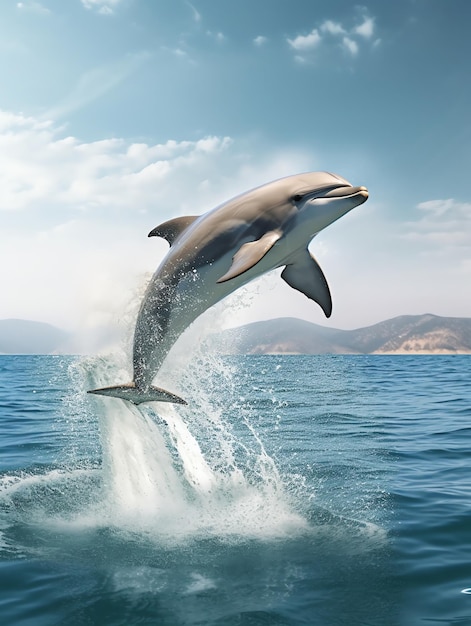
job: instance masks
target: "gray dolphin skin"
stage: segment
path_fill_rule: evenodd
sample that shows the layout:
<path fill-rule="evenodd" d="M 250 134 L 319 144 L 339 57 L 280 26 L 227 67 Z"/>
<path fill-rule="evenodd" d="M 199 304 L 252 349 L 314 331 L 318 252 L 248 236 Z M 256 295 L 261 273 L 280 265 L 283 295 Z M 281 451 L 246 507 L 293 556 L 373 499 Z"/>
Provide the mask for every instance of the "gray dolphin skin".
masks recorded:
<path fill-rule="evenodd" d="M 151 231 L 149 237 L 157 236 L 165 238 L 170 245 L 170 249 L 150 281 L 139 310 L 134 336 L 133 357 L 134 381 L 128 384 L 92 390 L 88 393 L 120 398 L 136 404 L 153 401 L 187 404 L 183 399 L 165 390 L 152 386 L 152 382 L 173 345 L 186 328 L 204 311 L 243 285 L 273 269 L 285 266 L 281 276 L 289 285 L 320 305 L 327 317 L 331 316 L 332 304 L 329 288 L 321 268 L 308 250 L 309 243 L 319 232 L 368 199 L 368 191 L 364 186 L 355 187 L 339 176 L 328 172 L 312 172 L 282 178 L 242 194 L 201 216 L 178 217 L 165 222 Z"/>

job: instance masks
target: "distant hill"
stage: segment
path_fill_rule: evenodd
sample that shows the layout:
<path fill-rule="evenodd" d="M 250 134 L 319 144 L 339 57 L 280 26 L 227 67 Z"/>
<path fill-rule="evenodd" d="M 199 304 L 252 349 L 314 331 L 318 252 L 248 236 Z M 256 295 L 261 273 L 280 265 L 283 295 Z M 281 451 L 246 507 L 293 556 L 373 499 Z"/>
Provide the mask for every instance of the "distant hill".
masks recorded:
<path fill-rule="evenodd" d="M 294 318 L 282 318 L 253 323 L 239 328 L 225 331 L 214 339 L 217 349 L 223 352 L 238 354 L 412 354 L 450 354 L 471 353 L 471 318 L 459 318 L 443 317 L 428 314 L 416 316 L 401 316 L 367 327 L 349 331 L 329 328 Z"/>
<path fill-rule="evenodd" d="M 326 327 L 295 318 L 281 318 L 253 323 L 213 335 L 207 341 L 212 348 L 224 354 L 462 354 L 471 353 L 471 318 L 442 317 L 427 314 L 416 316 L 401 316 L 370 326 L 353 330 L 343 330 Z M 0 354 L 40 354 L 63 353 L 74 343 L 72 337 L 64 331 L 48 324 L 32 321 L 9 319 L 0 321 Z"/>
<path fill-rule="evenodd" d="M 0 320 L 0 353 L 7 354 L 48 354 L 60 351 L 69 336 L 65 331 L 48 324 L 39 322 L 15 319 Z"/>

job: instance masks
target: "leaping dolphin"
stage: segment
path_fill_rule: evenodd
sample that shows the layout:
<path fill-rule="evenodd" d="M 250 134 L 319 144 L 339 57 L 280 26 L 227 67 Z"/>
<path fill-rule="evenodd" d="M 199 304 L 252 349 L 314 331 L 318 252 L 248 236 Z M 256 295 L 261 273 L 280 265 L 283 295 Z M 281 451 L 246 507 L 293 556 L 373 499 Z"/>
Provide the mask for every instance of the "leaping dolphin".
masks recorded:
<path fill-rule="evenodd" d="M 355 187 L 338 175 L 326 172 L 312 172 L 282 178 L 244 193 L 200 216 L 179 217 L 165 222 L 151 231 L 148 235 L 163 237 L 170 245 L 170 249 L 150 281 L 139 310 L 134 336 L 133 357 L 134 381 L 128 384 L 91 390 L 90 393 L 121 398 L 136 404 L 153 401 L 187 404 L 182 398 L 163 389 L 152 386 L 152 382 L 171 348 L 181 334 L 200 314 L 238 288 L 272 269 L 285 266 L 281 276 L 289 285 L 319 304 L 327 317 L 331 316 L 332 304 L 330 291 L 322 270 L 307 248 L 311 240 L 322 230 L 368 198 L 366 186 Z"/>

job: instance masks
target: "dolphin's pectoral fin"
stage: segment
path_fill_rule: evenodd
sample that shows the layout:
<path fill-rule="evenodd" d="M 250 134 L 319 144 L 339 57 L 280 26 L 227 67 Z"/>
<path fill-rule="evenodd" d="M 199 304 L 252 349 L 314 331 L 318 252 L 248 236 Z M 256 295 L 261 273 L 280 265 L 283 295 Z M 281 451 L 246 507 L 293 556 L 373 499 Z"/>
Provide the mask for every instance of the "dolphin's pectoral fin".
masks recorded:
<path fill-rule="evenodd" d="M 152 230 L 147 237 L 158 236 L 166 239 L 170 246 L 172 245 L 176 238 L 194 222 L 200 216 L 183 216 L 169 220 L 161 224 Z"/>
<path fill-rule="evenodd" d="M 287 264 L 281 275 L 281 276 L 290 286 L 306 295 L 309 298 L 320 305 L 327 318 L 330 317 L 332 310 L 332 300 L 328 284 L 322 271 L 317 262 L 307 249 L 295 255 L 289 264 Z"/>
<path fill-rule="evenodd" d="M 130 402 L 136 405 L 146 402 L 156 401 L 159 402 L 167 402 L 187 405 L 186 401 L 174 394 L 160 388 L 151 386 L 145 389 L 138 388 L 134 383 L 121 385 L 90 390 L 86 393 L 88 393 L 119 398 Z"/>
<path fill-rule="evenodd" d="M 221 283 L 236 277 L 250 269 L 259 262 L 282 236 L 282 232 L 278 230 L 274 230 L 266 233 L 259 239 L 255 241 L 243 244 L 234 256 L 232 264 L 228 272 L 218 279 L 216 283 Z"/>

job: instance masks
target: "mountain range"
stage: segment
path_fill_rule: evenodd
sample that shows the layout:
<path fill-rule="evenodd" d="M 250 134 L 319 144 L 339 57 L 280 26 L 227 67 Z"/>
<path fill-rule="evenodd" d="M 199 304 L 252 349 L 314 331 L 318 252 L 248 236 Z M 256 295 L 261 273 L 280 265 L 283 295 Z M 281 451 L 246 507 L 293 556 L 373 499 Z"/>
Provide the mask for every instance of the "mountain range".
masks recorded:
<path fill-rule="evenodd" d="M 295 318 L 281 318 L 252 323 L 239 328 L 225 331 L 215 338 L 218 349 L 236 354 L 415 354 L 419 353 L 440 354 L 450 354 L 471 353 L 471 318 L 440 317 L 432 314 L 414 316 L 400 316 L 366 327 L 353 330 L 343 330 L 325 327 Z"/>
<path fill-rule="evenodd" d="M 440 317 L 431 314 L 413 316 L 409 315 L 396 317 L 370 326 L 353 330 L 343 330 L 326 327 L 295 318 L 278 318 L 249 324 L 213 335 L 207 340 L 212 349 L 227 354 L 462 354 L 471 353 L 471 318 Z M 37 354 L 68 353 L 67 346 L 73 345 L 70 334 L 58 328 L 45 323 L 23 320 L 0 320 L 0 354 Z"/>
<path fill-rule="evenodd" d="M 0 354 L 47 354 L 60 352 L 70 335 L 65 331 L 46 323 L 26 320 L 12 319 L 4 319 L 0 321 Z"/>

